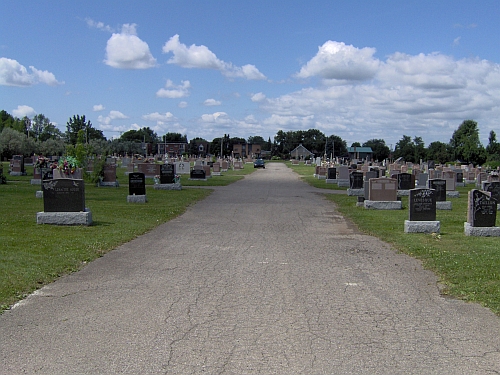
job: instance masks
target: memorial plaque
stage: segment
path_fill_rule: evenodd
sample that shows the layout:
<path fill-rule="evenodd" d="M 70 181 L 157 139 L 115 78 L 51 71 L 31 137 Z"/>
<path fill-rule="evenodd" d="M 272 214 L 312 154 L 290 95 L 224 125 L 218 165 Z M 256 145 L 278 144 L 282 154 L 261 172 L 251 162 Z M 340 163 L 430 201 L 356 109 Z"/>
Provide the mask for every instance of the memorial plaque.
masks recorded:
<path fill-rule="evenodd" d="M 188 162 L 183 161 L 179 161 L 174 163 L 175 167 L 175 170 L 177 174 L 189 174 L 190 172 L 190 163 Z"/>
<path fill-rule="evenodd" d="M 468 207 L 467 222 L 473 227 L 494 227 L 496 223 L 497 203 L 495 199 L 491 198 L 489 194 L 473 188 L 468 195 Z"/>
<path fill-rule="evenodd" d="M 363 187 L 363 173 L 361 172 L 352 172 L 350 175 L 350 189 L 362 189 Z"/>
<path fill-rule="evenodd" d="M 439 202 L 445 202 L 446 200 L 446 180 L 442 179 L 429 179 L 428 182 L 428 188 L 431 189 L 435 190 L 436 201 Z"/>
<path fill-rule="evenodd" d="M 80 179 L 54 179 L 52 180 L 44 180 L 42 186 L 44 205 L 44 212 L 81 212 L 85 211 L 85 200 L 84 181 Z"/>
<path fill-rule="evenodd" d="M 204 170 L 202 169 L 192 169 L 190 173 L 190 179 L 206 179 L 206 174 Z"/>
<path fill-rule="evenodd" d="M 337 169 L 333 167 L 329 167 L 331 168 L 328 168 L 327 177 L 327 179 L 337 179 Z"/>
<path fill-rule="evenodd" d="M 146 193 L 145 177 L 144 173 L 136 172 L 132 173 L 129 173 L 129 195 L 145 195 Z"/>
<path fill-rule="evenodd" d="M 409 199 L 409 221 L 436 221 L 436 199 L 435 190 L 431 189 L 411 189 Z"/>
<path fill-rule="evenodd" d="M 401 173 L 397 175 L 398 186 L 398 190 L 409 190 L 414 188 L 414 179 L 415 177 L 411 174 L 405 173 Z"/>
<path fill-rule="evenodd" d="M 173 184 L 175 181 L 175 166 L 172 164 L 162 164 L 160 167 L 160 184 Z"/>

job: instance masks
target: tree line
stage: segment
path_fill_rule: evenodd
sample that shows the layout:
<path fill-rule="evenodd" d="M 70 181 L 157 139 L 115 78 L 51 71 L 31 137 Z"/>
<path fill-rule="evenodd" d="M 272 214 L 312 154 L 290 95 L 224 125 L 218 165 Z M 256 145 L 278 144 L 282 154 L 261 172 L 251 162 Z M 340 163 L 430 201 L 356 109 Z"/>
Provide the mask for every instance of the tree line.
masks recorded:
<path fill-rule="evenodd" d="M 228 134 L 209 141 L 198 137 L 188 140 L 186 135 L 169 132 L 160 136 L 149 127 L 123 132 L 118 139 L 107 140 L 102 131 L 95 128 L 85 116 L 75 115 L 67 120 L 65 132 L 60 131 L 44 114 L 38 114 L 31 118 L 25 117 L 21 119 L 14 117 L 4 110 L 0 110 L 0 153 L 2 157 L 9 158 L 14 154 L 33 155 L 62 155 L 72 151 L 79 141 L 83 142 L 89 153 L 100 155 L 119 154 L 117 155 L 150 154 L 155 153 L 159 144 L 172 142 L 187 143 L 186 154 L 204 156 L 208 155 L 223 156 L 231 156 L 234 145 L 244 143 L 260 145 L 262 150 L 271 157 L 285 159 L 293 157 L 292 151 L 301 144 L 316 156 L 348 157 L 347 142 L 337 135 L 326 135 L 317 129 L 290 131 L 279 130 L 272 141 L 270 137 L 266 141 L 263 137 L 256 135 L 247 138 L 232 137 Z M 487 163 L 495 167 L 500 165 L 500 145 L 497 141 L 495 131 L 490 132 L 488 145 L 484 147 L 480 142 L 478 124 L 472 120 L 464 120 L 454 132 L 448 144 L 439 141 L 431 142 L 426 148 L 422 137 L 404 135 L 396 144 L 394 150 L 390 149 L 383 139 L 372 139 L 363 143 L 355 142 L 350 146 L 369 147 L 373 150 L 373 160 L 378 161 L 401 158 L 409 162 L 418 162 L 422 160 L 433 160 L 439 163 L 458 162 L 480 165 Z M 207 146 L 200 151 L 200 144 Z"/>

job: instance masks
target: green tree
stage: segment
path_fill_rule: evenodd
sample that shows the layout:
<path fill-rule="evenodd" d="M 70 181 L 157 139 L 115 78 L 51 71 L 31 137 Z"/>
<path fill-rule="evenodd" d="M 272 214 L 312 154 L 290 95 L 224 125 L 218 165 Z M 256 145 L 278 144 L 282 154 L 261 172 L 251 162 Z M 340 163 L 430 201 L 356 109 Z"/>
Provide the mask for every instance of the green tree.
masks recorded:
<path fill-rule="evenodd" d="M 395 146 L 394 154 L 394 158 L 399 159 L 397 158 L 402 158 L 408 162 L 414 162 L 415 152 L 415 145 L 412 140 L 410 136 L 403 135 L 402 139 L 397 142 Z"/>
<path fill-rule="evenodd" d="M 468 163 L 478 164 L 480 165 L 484 163 L 486 159 L 486 152 L 479 139 L 479 131 L 477 122 L 472 120 L 464 120 L 460 126 L 455 130 L 449 143 L 450 148 L 452 153 L 453 159 Z"/>
<path fill-rule="evenodd" d="M 351 147 L 362 147 L 360 142 L 353 142 L 351 145 Z"/>
<path fill-rule="evenodd" d="M 334 135 L 330 135 L 326 140 L 326 149 L 325 153 L 329 158 L 332 154 L 334 158 L 337 157 L 342 157 L 347 155 L 348 154 L 347 149 L 347 145 L 346 141 L 341 138 L 340 136 Z"/>
<path fill-rule="evenodd" d="M 390 150 L 383 139 L 372 139 L 363 143 L 362 147 L 369 147 L 372 149 L 373 155 L 373 159 L 376 160 L 380 161 L 384 160 L 388 158 L 390 154 Z"/>
<path fill-rule="evenodd" d="M 489 136 L 489 142 L 487 147 L 486 148 L 487 157 L 487 161 L 500 161 L 500 144 L 496 140 L 496 133 L 492 130 L 491 129 Z"/>
<path fill-rule="evenodd" d="M 82 116 L 78 115 L 74 115 L 67 123 L 66 137 L 68 144 L 76 145 L 78 138 L 78 133 L 81 129 L 84 133 L 84 140 L 86 144 L 93 139 L 106 139 L 103 134 L 101 130 L 95 129 L 90 121 L 86 121 L 85 115 Z"/>
<path fill-rule="evenodd" d="M 0 134 L 0 152 L 4 157 L 10 158 L 14 155 L 24 155 L 26 150 L 25 149 L 25 140 L 27 139 L 26 135 L 20 132 L 9 127 L 5 127 Z"/>
<path fill-rule="evenodd" d="M 164 142 L 181 142 L 188 143 L 187 140 L 187 135 L 182 135 L 179 133 L 171 133 L 169 132 L 162 136 L 163 143 Z"/>
<path fill-rule="evenodd" d="M 426 157 L 427 160 L 433 160 L 438 163 L 442 164 L 452 160 L 453 159 L 449 152 L 449 148 L 447 144 L 439 141 L 436 141 L 429 144 L 427 148 Z"/>

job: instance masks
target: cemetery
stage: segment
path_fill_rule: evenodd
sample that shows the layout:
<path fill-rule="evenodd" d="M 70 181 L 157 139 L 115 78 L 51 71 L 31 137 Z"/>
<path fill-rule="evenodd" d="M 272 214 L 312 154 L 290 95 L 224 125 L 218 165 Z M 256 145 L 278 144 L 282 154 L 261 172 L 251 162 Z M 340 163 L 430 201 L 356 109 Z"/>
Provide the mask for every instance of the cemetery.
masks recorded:
<path fill-rule="evenodd" d="M 91 259 L 125 240 L 123 236 L 125 231 L 129 239 L 179 214 L 191 203 L 208 195 L 210 191 L 203 189 L 189 189 L 190 186 L 221 186 L 238 180 L 255 171 L 244 163 L 233 164 L 227 161 L 220 162 L 221 176 L 214 174 L 214 165 L 196 165 L 195 160 L 172 161 L 166 165 L 163 161 L 143 163 L 129 159 L 123 166 L 121 160 L 116 161 L 116 180 L 120 182 L 114 189 L 104 189 L 96 183 L 74 178 L 54 178 L 40 169 L 40 185 L 30 185 L 36 171 L 32 165 L 25 166 L 26 175 L 14 176 L 8 174 L 2 188 L 2 205 L 6 210 L 16 212 L 23 223 L 22 227 L 35 234 L 34 238 L 19 234 L 17 227 L 10 229 L 12 239 L 4 243 L 10 249 L 22 244 L 25 249 L 33 248 L 35 243 L 41 243 L 44 249 L 54 248 L 54 241 L 45 240 L 57 236 L 57 245 L 52 251 L 65 251 L 85 248 Z M 374 165 L 370 166 L 359 165 L 354 169 L 352 165 L 323 165 L 321 171 L 325 173 L 325 179 L 317 178 L 316 163 L 301 162 L 297 165 L 290 162 L 288 166 L 301 175 L 303 180 L 324 190 L 328 199 L 334 201 L 341 213 L 355 222 L 361 230 L 376 234 L 380 238 L 390 243 L 397 243 L 398 249 L 423 258 L 433 267 L 434 257 L 427 258 L 425 248 L 445 254 L 451 249 L 466 254 L 473 248 L 478 255 L 477 261 L 491 256 L 489 252 L 497 249 L 496 233 L 499 219 L 491 217 L 498 207 L 483 197 L 480 209 L 482 216 L 472 216 L 474 199 L 468 199 L 468 193 L 477 186 L 475 181 L 454 186 L 459 196 L 451 198 L 446 192 L 443 175 L 427 169 L 414 178 L 394 179 L 389 177 L 391 166 Z M 490 195 L 497 198 L 499 182 L 486 173 L 477 177 L 482 180 L 481 187 Z M 183 189 L 169 191 L 158 189 L 154 185 L 174 185 L 178 179 Z M 453 200 L 453 209 L 439 209 L 439 203 Z M 60 203 L 60 196 L 72 196 L 75 204 Z M 3 162 L 3 170 L 9 170 L 10 163 Z M 425 192 L 434 192 L 424 197 L 414 196 Z M 76 169 L 70 176 L 80 177 Z M 342 194 L 327 194 L 334 189 Z M 43 192 L 42 197 L 36 198 L 36 192 Z M 408 190 L 408 195 L 400 194 L 401 190 Z M 347 185 L 342 186 L 341 180 L 347 180 Z M 492 267 L 487 261 L 482 267 Z M 409 167 L 405 173 L 414 174 Z M 4 229 L 8 222 L 3 218 Z M 61 273 L 66 266 L 61 265 Z"/>

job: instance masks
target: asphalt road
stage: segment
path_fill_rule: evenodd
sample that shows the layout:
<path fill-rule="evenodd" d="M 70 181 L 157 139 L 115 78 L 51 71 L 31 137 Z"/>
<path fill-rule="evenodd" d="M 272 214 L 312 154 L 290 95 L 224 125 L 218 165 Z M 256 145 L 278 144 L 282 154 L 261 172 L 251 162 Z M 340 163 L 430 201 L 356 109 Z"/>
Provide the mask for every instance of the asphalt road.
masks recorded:
<path fill-rule="evenodd" d="M 500 319 L 484 308 L 440 296 L 435 275 L 423 269 L 418 261 L 396 252 L 383 242 L 359 233 L 336 212 L 334 205 L 315 189 L 308 186 L 282 164 L 270 164 L 230 186 L 216 189 L 209 198 L 191 207 L 185 214 L 145 235 L 116 249 L 77 272 L 43 288 L 16 307 L 0 316 L 0 374 L 441 374 L 500 374 Z"/>

